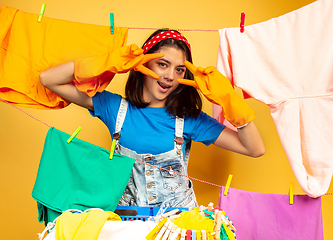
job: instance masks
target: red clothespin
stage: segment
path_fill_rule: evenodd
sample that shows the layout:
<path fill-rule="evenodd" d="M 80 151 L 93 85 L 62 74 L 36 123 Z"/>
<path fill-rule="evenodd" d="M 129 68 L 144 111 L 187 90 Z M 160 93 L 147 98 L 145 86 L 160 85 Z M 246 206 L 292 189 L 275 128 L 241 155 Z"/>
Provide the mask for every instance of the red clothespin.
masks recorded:
<path fill-rule="evenodd" d="M 245 17 L 245 13 L 241 13 L 240 28 L 240 32 L 243 33 L 244 31 L 244 27 Z"/>
<path fill-rule="evenodd" d="M 191 230 L 187 230 L 186 239 L 187 240 L 191 240 L 192 238 L 192 231 Z"/>

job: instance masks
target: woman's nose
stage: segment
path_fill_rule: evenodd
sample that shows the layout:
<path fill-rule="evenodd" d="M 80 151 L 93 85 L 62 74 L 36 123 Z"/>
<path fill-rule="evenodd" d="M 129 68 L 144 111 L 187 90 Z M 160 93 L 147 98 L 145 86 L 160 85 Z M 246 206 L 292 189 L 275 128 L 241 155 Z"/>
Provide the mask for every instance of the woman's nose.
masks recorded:
<path fill-rule="evenodd" d="M 170 80 L 170 81 L 174 80 L 174 70 L 170 69 L 168 69 L 165 73 L 164 77 L 166 80 Z"/>

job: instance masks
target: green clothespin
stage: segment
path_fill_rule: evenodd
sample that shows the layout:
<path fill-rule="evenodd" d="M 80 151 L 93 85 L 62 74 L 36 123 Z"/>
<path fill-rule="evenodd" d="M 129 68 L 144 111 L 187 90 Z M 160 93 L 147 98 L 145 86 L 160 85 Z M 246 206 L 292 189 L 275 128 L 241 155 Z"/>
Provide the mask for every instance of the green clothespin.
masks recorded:
<path fill-rule="evenodd" d="M 67 141 L 67 143 L 70 143 L 74 137 L 76 137 L 77 134 L 81 131 L 82 127 L 79 126 L 76 130 L 70 137 Z"/>
<path fill-rule="evenodd" d="M 111 30 L 111 34 L 114 34 L 114 13 L 110 13 L 110 20 Z"/>
<path fill-rule="evenodd" d="M 44 4 L 43 2 L 41 9 L 38 19 L 39 24 L 40 23 L 44 14 L 46 6 L 45 2 Z"/>

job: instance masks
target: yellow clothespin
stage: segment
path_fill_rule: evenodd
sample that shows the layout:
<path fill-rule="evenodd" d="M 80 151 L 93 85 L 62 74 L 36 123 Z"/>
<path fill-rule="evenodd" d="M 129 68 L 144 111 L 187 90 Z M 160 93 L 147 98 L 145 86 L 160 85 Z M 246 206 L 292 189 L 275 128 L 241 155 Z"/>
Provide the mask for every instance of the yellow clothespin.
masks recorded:
<path fill-rule="evenodd" d="M 155 227 L 146 237 L 147 240 L 148 240 L 154 236 L 162 227 L 166 222 L 167 220 L 167 218 L 163 218 Z"/>
<path fill-rule="evenodd" d="M 67 143 L 70 143 L 74 137 L 76 137 L 77 134 L 81 131 L 82 127 L 79 126 L 76 130 L 70 137 L 67 141 Z"/>
<path fill-rule="evenodd" d="M 293 194 L 294 196 L 293 182 L 290 182 L 289 195 L 289 202 L 292 206 L 293 204 Z"/>
<path fill-rule="evenodd" d="M 46 6 L 45 2 L 44 4 L 43 2 L 41 9 L 38 19 L 39 24 L 40 23 L 44 14 Z"/>
<path fill-rule="evenodd" d="M 167 221 L 165 223 L 162 227 L 160 231 L 156 237 L 155 240 L 160 240 L 161 238 L 164 234 L 168 227 L 171 222 L 171 221 L 167 219 Z"/>
<path fill-rule="evenodd" d="M 110 13 L 110 20 L 111 30 L 111 34 L 114 34 L 114 13 Z"/>
<path fill-rule="evenodd" d="M 233 176 L 234 175 L 230 174 L 229 175 L 226 186 L 224 191 L 224 195 L 227 195 L 231 182 Z"/>
<path fill-rule="evenodd" d="M 201 232 L 202 231 L 198 230 L 196 232 L 196 240 L 202 240 L 202 237 Z"/>
<path fill-rule="evenodd" d="M 113 133 L 113 138 L 111 147 L 109 159 L 112 159 L 113 158 L 114 150 L 115 152 L 116 141 L 119 140 L 120 136 L 120 133 L 116 132 L 118 133 Z"/>

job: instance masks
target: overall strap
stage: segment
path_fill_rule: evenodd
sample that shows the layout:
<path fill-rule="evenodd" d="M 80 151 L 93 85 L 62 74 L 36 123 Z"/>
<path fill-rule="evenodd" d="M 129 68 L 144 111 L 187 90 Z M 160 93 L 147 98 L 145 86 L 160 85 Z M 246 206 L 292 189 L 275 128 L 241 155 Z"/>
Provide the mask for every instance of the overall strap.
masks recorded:
<path fill-rule="evenodd" d="M 180 154 L 182 150 L 182 145 L 184 141 L 183 134 L 184 122 L 184 118 L 182 118 L 176 117 L 175 130 L 175 137 L 174 142 L 175 140 L 176 144 L 177 153 Z"/>
<path fill-rule="evenodd" d="M 113 134 L 113 139 L 116 139 L 118 144 L 118 141 L 120 137 L 120 132 L 126 116 L 128 105 L 128 101 L 123 98 L 122 97 L 118 112 L 116 121 L 115 132 Z"/>

